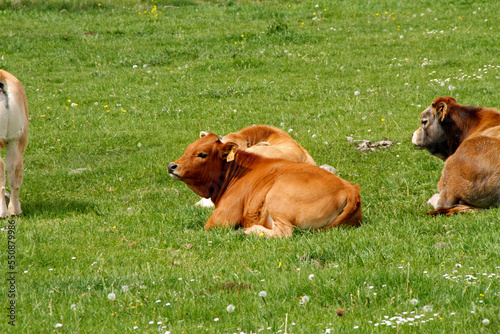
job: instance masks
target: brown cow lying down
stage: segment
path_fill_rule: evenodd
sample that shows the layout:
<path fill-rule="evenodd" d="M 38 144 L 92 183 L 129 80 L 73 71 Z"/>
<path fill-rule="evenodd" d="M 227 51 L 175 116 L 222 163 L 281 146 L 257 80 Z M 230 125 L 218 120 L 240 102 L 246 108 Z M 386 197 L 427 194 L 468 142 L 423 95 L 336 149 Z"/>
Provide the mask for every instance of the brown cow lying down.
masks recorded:
<path fill-rule="evenodd" d="M 280 158 L 288 160 L 307 163 L 313 165 L 317 165 L 310 154 L 289 135 L 284 131 L 274 127 L 262 125 L 253 125 L 245 128 L 239 131 L 227 135 L 222 138 L 221 142 L 235 142 L 239 149 L 243 149 L 261 156 L 271 158 Z M 208 199 L 203 199 L 195 204 L 196 206 L 207 207 L 213 207 L 212 201 Z M 207 132 L 201 132 L 200 137 L 207 135 Z"/>
<path fill-rule="evenodd" d="M 244 150 L 237 150 L 238 146 L 235 142 L 224 143 L 214 134 L 210 133 L 189 145 L 182 157 L 167 166 L 169 173 L 174 179 L 183 181 L 189 188 L 202 197 L 210 197 L 215 204 L 216 208 L 205 225 L 206 230 L 219 226 L 228 227 L 243 227 L 246 233 L 263 233 L 269 236 L 291 236 L 294 227 L 317 230 L 344 225 L 360 225 L 362 219 L 359 186 L 352 184 L 321 168 L 304 163 L 280 159 L 269 159 Z"/>
<path fill-rule="evenodd" d="M 428 214 L 445 214 L 464 213 L 479 209 L 500 206 L 500 111 L 495 109 L 478 107 L 464 106 L 457 104 L 455 99 L 451 97 L 439 97 L 426 110 L 421 113 L 421 126 L 413 133 L 412 144 L 427 149 L 430 153 L 444 160 L 445 164 L 438 186 L 439 193 L 432 196 L 428 203 L 434 206 L 435 210 Z"/>

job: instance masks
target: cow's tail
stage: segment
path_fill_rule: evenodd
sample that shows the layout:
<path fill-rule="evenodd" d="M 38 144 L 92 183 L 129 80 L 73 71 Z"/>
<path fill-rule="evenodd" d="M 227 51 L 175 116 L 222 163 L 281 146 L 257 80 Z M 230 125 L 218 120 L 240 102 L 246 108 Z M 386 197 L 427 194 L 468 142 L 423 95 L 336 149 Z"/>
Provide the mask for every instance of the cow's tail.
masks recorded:
<path fill-rule="evenodd" d="M 447 216 L 460 213 L 469 213 L 471 212 L 483 210 L 482 208 L 475 207 L 463 204 L 457 204 L 459 205 L 454 205 L 450 207 L 446 207 L 440 208 L 436 210 L 428 212 L 426 213 L 429 215 L 437 216 L 438 215 L 445 215 Z"/>
<path fill-rule="evenodd" d="M 341 225 L 360 226 L 362 219 L 360 189 L 359 185 L 354 185 L 351 189 L 346 199 L 346 203 L 344 207 L 342 212 L 337 216 L 330 226 L 335 227 Z"/>

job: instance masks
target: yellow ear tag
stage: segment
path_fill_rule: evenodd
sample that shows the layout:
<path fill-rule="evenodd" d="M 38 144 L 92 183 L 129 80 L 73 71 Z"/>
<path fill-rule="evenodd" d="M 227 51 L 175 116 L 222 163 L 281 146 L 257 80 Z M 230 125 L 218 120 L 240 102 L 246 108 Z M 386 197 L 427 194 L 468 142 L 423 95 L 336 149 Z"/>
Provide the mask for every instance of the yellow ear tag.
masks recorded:
<path fill-rule="evenodd" d="M 229 162 L 233 161 L 235 157 L 235 149 L 232 149 L 227 156 L 227 160 L 225 161 Z"/>

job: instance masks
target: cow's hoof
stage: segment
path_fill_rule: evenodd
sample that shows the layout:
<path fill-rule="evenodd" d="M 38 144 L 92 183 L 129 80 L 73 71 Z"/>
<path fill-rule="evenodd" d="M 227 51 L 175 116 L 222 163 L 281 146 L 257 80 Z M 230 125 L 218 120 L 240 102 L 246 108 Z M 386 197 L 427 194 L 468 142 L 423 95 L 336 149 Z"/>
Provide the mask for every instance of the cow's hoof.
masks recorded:
<path fill-rule="evenodd" d="M 265 232 L 265 228 L 259 225 L 255 225 L 253 226 L 245 229 L 244 232 L 244 233 L 248 235 L 250 234 L 254 234 L 259 236 L 263 236 L 267 234 Z"/>

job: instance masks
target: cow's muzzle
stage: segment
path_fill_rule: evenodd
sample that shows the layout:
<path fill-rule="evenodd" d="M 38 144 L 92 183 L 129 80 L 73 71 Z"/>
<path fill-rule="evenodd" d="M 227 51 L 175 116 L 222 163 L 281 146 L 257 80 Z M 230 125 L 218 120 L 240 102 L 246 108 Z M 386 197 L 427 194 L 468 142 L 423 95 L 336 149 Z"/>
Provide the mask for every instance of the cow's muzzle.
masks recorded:
<path fill-rule="evenodd" d="M 177 164 L 173 163 L 169 163 L 168 166 L 168 172 L 173 179 L 179 180 L 180 178 L 175 172 L 178 166 Z"/>

